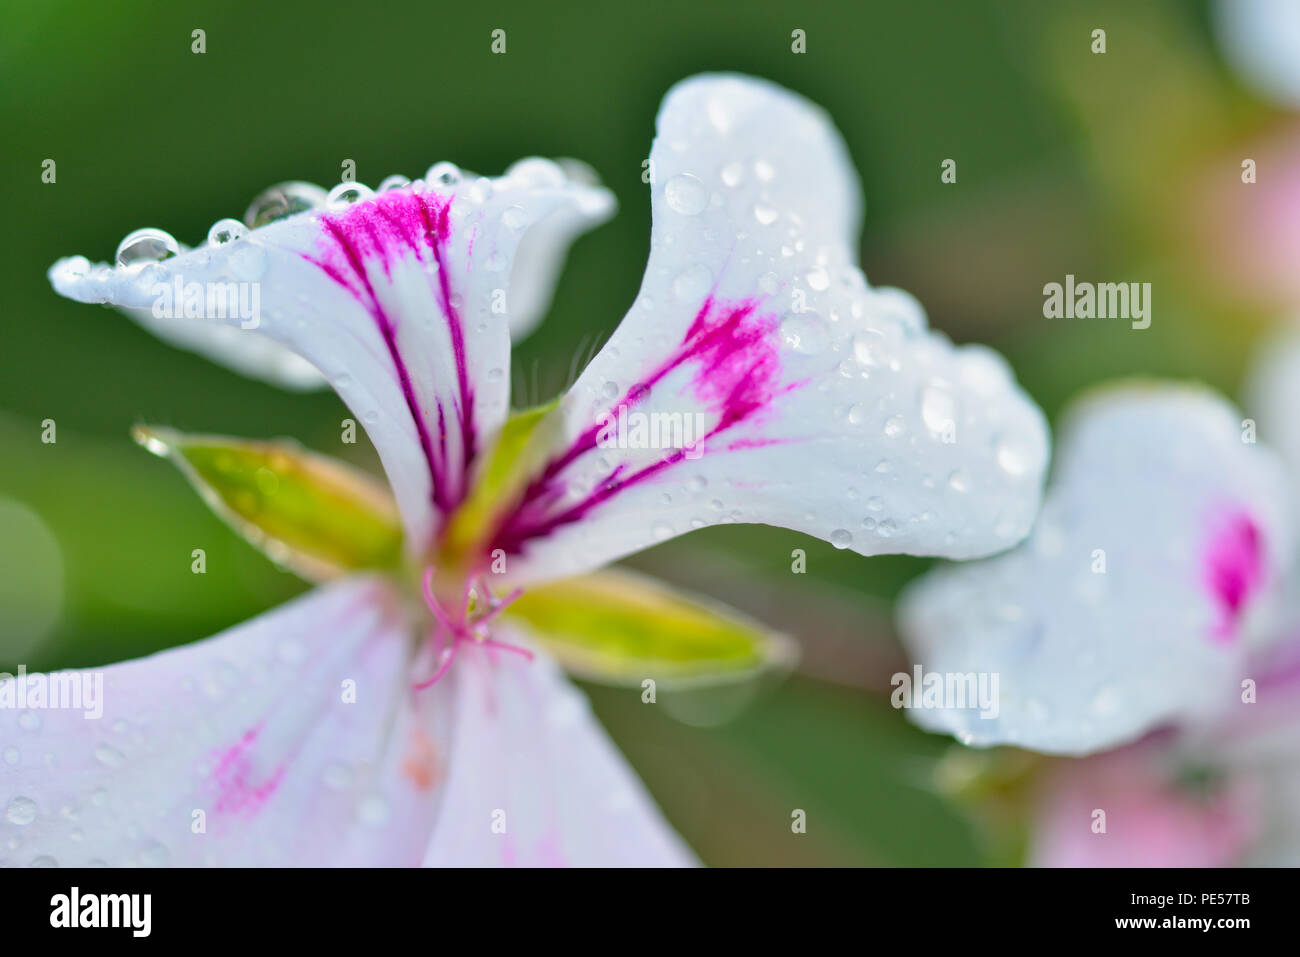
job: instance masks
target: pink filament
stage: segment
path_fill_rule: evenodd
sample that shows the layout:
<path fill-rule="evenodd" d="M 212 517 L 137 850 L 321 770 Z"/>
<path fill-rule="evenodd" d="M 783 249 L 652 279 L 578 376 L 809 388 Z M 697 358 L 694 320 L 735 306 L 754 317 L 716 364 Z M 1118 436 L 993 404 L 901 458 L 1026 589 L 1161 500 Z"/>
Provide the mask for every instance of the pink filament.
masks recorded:
<path fill-rule="evenodd" d="M 436 622 L 431 634 L 438 666 L 430 677 L 413 685 L 416 690 L 422 690 L 432 686 L 446 674 L 455 658 L 459 646 L 464 642 L 521 655 L 529 661 L 533 660 L 533 653 L 525 648 L 490 638 L 482 628 L 523 594 L 522 589 L 515 589 L 502 599 L 494 599 L 481 576 L 467 576 L 462 594 L 461 611 L 455 619 L 443 608 L 433 591 L 434 568 L 430 566 L 422 576 L 421 588 L 424 599 Z M 489 603 L 489 609 L 471 622 L 469 613 L 469 600 L 475 580 Z M 450 634 L 450 643 L 444 648 L 442 637 L 443 630 Z"/>

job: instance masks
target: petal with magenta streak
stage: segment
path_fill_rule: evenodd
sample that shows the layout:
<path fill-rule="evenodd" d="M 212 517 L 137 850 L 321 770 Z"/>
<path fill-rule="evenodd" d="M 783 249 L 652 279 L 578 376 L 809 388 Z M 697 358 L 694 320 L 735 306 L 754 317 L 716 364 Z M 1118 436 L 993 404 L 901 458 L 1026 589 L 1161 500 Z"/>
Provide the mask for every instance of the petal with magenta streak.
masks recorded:
<path fill-rule="evenodd" d="M 701 76 L 678 84 L 664 100 L 651 157 L 653 224 L 651 255 L 638 298 L 615 333 L 537 434 L 546 452 L 498 521 L 489 545 L 510 557 L 509 575 L 528 581 L 582 572 L 696 527 L 729 522 L 765 523 L 806 532 L 863 554 L 906 553 L 966 558 L 1008 549 L 1026 534 L 1037 508 L 1049 442 L 1043 418 L 996 354 L 980 347 L 957 347 L 929 329 L 918 303 L 902 291 L 869 287 L 855 263 L 860 193 L 844 144 L 823 111 L 773 84 L 738 76 Z"/>
<path fill-rule="evenodd" d="M 905 645 L 924 672 L 940 676 L 996 675 L 998 692 L 992 709 L 946 699 L 911 710 L 917 723 L 976 745 L 1012 744 L 1044 752 L 1079 754 L 1114 747 L 1165 723 L 1219 718 L 1238 705 L 1249 653 L 1273 629 L 1294 540 L 1287 482 L 1277 457 L 1263 445 L 1242 442 L 1241 417 L 1228 403 L 1198 386 L 1152 383 L 1110 388 L 1078 403 L 1062 429 L 1059 455 L 1045 505 L 1029 539 L 1014 551 L 985 561 L 937 568 L 908 587 L 900 601 L 899 622 Z"/>
<path fill-rule="evenodd" d="M 434 825 L 445 767 L 449 715 L 447 696 L 411 694 L 411 640 L 395 593 L 380 579 L 354 578 L 330 585 L 213 638 L 132 662 L 51 676 L 80 687 L 79 708 L 0 707 L 0 809 L 0 863 L 23 865 L 51 860 L 60 865 L 305 866 L 415 866 Z M 44 675 L 0 681 L 0 701 L 16 701 L 17 683 L 26 681 L 28 700 Z"/>
<path fill-rule="evenodd" d="M 525 160 L 497 179 L 469 177 L 447 167 L 436 178 L 372 195 L 357 186 L 352 204 L 304 210 L 217 245 L 206 245 L 156 262 L 92 266 L 79 256 L 59 261 L 49 273 L 57 292 L 77 300 L 160 311 L 156 322 L 211 323 L 275 341 L 324 374 L 369 433 L 382 461 L 402 512 L 410 548 L 427 549 L 444 519 L 468 493 L 479 451 L 504 420 L 508 409 L 512 264 L 528 230 L 558 217 L 563 228 L 548 234 L 566 241 L 582 226 L 601 221 L 612 210 L 612 198 L 601 188 L 570 181 L 559 166 L 544 160 Z M 540 285 L 531 266 L 521 309 L 537 310 Z M 190 302 L 203 318 L 185 317 Z"/>

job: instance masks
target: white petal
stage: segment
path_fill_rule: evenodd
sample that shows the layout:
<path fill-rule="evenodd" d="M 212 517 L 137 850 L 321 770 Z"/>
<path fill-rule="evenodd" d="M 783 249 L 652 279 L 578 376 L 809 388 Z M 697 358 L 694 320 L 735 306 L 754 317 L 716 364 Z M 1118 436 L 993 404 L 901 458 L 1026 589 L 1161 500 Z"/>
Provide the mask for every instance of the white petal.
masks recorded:
<path fill-rule="evenodd" d="M 1300 105 L 1300 6 L 1292 0 L 1217 0 L 1215 7 L 1217 34 L 1228 59 L 1242 77 L 1261 92 L 1283 103 Z"/>
<path fill-rule="evenodd" d="M 1243 412 L 1256 422 L 1258 440 L 1269 444 L 1281 454 L 1288 469 L 1294 474 L 1300 474 L 1300 424 L 1295 411 L 1300 408 L 1300 333 L 1289 327 L 1265 338 L 1257 349 L 1247 376 L 1243 399 Z"/>
<path fill-rule="evenodd" d="M 199 319 L 158 318 L 153 315 L 151 309 L 127 309 L 122 312 L 161 339 L 176 347 L 197 353 L 244 376 L 264 381 L 292 391 L 308 391 L 324 388 L 328 383 L 317 369 L 295 352 L 255 330 L 247 330 Z"/>
<path fill-rule="evenodd" d="M 519 244 L 510 277 L 510 300 L 509 325 L 512 342 L 519 343 L 535 330 L 549 307 L 570 247 L 579 236 L 605 221 L 615 211 L 612 197 L 604 193 L 600 201 L 561 207 L 544 219 L 531 225 Z M 560 159 L 557 163 L 572 183 L 589 185 L 594 191 L 600 188 L 600 178 L 590 166 L 574 159 Z M 527 170 L 531 164 L 549 162 L 544 160 L 524 160 L 513 169 Z"/>
<path fill-rule="evenodd" d="M 207 321 L 254 329 L 281 344 L 323 373 L 371 435 L 398 499 L 413 550 L 427 547 L 441 521 L 465 495 L 478 452 L 504 419 L 508 409 L 510 272 L 517 246 L 532 224 L 560 217 L 566 239 L 579 222 L 588 225 L 607 216 L 613 202 L 604 190 L 569 181 L 558 165 L 530 159 L 496 180 L 458 176 L 454 168 L 428 188 L 422 181 L 331 212 L 317 209 L 279 220 L 217 247 L 206 246 L 156 263 L 123 267 L 91 266 L 80 257 L 60 261 L 49 272 L 57 291 L 78 300 L 162 310 L 177 288 L 215 294 L 220 289 L 242 294 L 245 309 L 199 310 L 207 319 L 176 319 L 178 323 Z M 530 279 L 525 306 L 536 310 L 538 281 Z"/>
<path fill-rule="evenodd" d="M 955 348 L 941 335 L 929 332 L 919 304 L 899 290 L 870 289 L 854 262 L 859 203 L 857 182 L 842 141 L 822 110 L 762 80 L 705 75 L 675 86 L 662 105 L 652 157 L 653 247 L 638 301 L 542 430 L 551 442 L 549 462 L 496 532 L 494 544 L 513 556 L 510 573 L 526 580 L 583 571 L 692 528 L 724 522 L 754 522 L 798 529 L 866 555 L 899 552 L 967 558 L 1006 549 L 1026 534 L 1038 504 L 1048 438 L 1041 413 L 1019 389 L 1001 359 L 984 348 Z M 606 415 L 627 423 L 626 439 L 601 434 Z M 644 443 L 634 433 L 639 421 L 647 429 Z"/>
<path fill-rule="evenodd" d="M 83 710 L 0 710 L 0 858 L 13 865 L 53 860 L 63 866 L 159 864 L 184 865 L 409 865 L 418 863 L 436 813 L 443 757 L 439 738 L 448 716 L 434 714 L 448 699 L 410 694 L 410 643 L 395 598 L 381 581 L 354 579 L 322 589 L 214 638 L 133 662 L 67 675 L 102 675 L 102 718 L 87 720 Z"/>
<path fill-rule="evenodd" d="M 1032 535 L 1020 549 L 987 561 L 937 569 L 909 588 L 900 602 L 899 620 L 906 646 L 928 674 L 996 673 L 1000 690 L 997 716 L 981 717 L 979 710 L 955 706 L 912 710 L 918 723 L 979 745 L 1009 743 L 1047 752 L 1082 753 L 1121 744 L 1162 723 L 1224 713 L 1237 702 L 1247 650 L 1271 611 L 1272 594 L 1290 562 L 1293 538 L 1286 480 L 1276 457 L 1267 448 L 1242 442 L 1241 416 L 1210 392 L 1191 386 L 1151 385 L 1108 390 L 1081 404 L 1064 430 L 1052 485 Z"/>
<path fill-rule="evenodd" d="M 425 862 L 428 866 L 685 866 L 695 863 L 692 854 L 667 824 L 647 792 L 590 711 L 586 698 L 566 680 L 554 662 L 540 652 L 531 662 L 513 654 L 473 646 L 461 651 L 450 675 L 456 686 L 456 728 L 451 750 L 451 765 L 437 826 Z M 498 629 L 507 640 L 518 643 L 519 637 Z"/>

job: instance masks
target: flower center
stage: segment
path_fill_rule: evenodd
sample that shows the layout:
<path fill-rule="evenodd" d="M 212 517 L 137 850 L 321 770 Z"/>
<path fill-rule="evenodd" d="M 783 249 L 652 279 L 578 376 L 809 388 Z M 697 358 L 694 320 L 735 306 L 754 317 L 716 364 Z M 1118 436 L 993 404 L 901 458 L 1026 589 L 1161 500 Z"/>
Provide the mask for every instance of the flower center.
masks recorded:
<path fill-rule="evenodd" d="M 466 577 L 459 608 L 455 614 L 449 613 L 439 600 L 433 589 L 434 566 L 430 566 L 424 573 L 421 584 L 424 600 L 435 620 L 430 636 L 434 650 L 435 670 L 430 677 L 414 685 L 415 690 L 422 690 L 435 684 L 449 670 L 459 648 L 465 643 L 519 654 L 531 662 L 534 653 L 525 648 L 496 640 L 490 637 L 486 625 L 523 594 L 522 589 L 516 588 L 502 598 L 493 597 L 482 575 L 471 575 Z"/>

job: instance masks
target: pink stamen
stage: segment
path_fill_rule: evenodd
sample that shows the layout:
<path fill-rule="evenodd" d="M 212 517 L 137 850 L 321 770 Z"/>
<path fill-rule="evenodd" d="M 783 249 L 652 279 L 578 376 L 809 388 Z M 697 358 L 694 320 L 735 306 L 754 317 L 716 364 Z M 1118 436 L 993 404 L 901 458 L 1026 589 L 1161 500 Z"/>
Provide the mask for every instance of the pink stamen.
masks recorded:
<path fill-rule="evenodd" d="M 439 665 L 430 677 L 413 685 L 416 690 L 423 690 L 433 685 L 447 673 L 462 642 L 470 642 L 474 644 L 520 655 L 531 662 L 535 656 L 529 649 L 490 638 L 483 627 L 523 594 L 523 590 L 517 587 L 501 600 L 492 596 L 482 576 L 467 575 L 462 593 L 461 612 L 455 618 L 443 608 L 432 587 L 435 570 L 431 565 L 421 578 L 421 589 L 425 602 L 437 622 L 430 635 Z M 486 599 L 489 608 L 476 619 L 470 621 L 470 598 L 476 584 Z M 450 642 L 444 649 L 442 635 L 444 629 L 450 634 Z"/>

